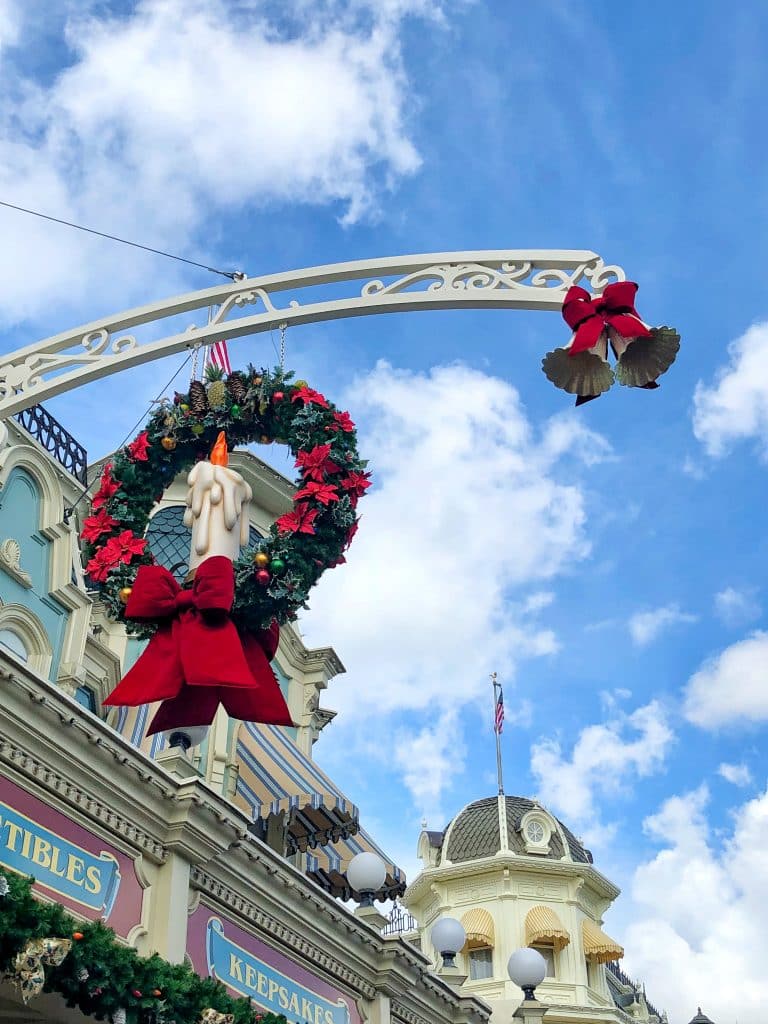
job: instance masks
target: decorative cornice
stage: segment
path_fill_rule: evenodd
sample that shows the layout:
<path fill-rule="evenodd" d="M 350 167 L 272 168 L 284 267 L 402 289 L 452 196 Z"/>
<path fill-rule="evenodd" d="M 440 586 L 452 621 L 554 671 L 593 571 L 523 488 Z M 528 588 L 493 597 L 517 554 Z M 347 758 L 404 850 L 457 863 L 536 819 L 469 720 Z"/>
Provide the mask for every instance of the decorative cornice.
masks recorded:
<path fill-rule="evenodd" d="M 427 867 L 415 878 L 406 891 L 403 899 L 406 904 L 422 899 L 424 893 L 437 882 L 446 883 L 457 879 L 509 869 L 515 874 L 524 873 L 556 875 L 567 877 L 581 877 L 593 887 L 601 897 L 613 901 L 620 895 L 621 890 L 591 865 L 569 860 L 554 860 L 538 859 L 531 855 L 517 855 L 511 852 L 454 864 Z"/>
<path fill-rule="evenodd" d="M 408 1024 L 433 1024 L 433 1022 L 417 1013 L 399 1001 L 392 1000 L 390 1004 L 390 1011 L 392 1016 Z"/>
<path fill-rule="evenodd" d="M 360 974 L 294 929 L 201 868 L 193 865 L 190 874 L 191 883 L 199 889 L 258 928 L 272 939 L 312 964 L 324 970 L 331 976 L 351 988 L 354 994 L 372 1000 L 376 994 L 376 987 Z M 339 913 L 338 920 L 343 917 Z"/>
<path fill-rule="evenodd" d="M 35 757 L 8 740 L 0 740 L 0 761 L 16 769 L 20 774 L 36 781 L 47 790 L 55 792 L 70 804 L 75 806 L 86 815 L 104 827 L 110 835 L 110 840 L 115 836 L 119 836 L 132 846 L 147 853 L 156 861 L 163 862 L 166 856 L 165 846 L 153 837 L 138 827 L 134 823 L 94 797 Z"/>

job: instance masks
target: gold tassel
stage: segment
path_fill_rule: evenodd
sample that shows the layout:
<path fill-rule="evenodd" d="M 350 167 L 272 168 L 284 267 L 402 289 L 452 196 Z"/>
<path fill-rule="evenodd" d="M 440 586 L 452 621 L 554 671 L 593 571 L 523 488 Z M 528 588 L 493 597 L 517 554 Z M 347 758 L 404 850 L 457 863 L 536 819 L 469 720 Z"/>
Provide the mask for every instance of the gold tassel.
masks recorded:
<path fill-rule="evenodd" d="M 234 1024 L 234 1014 L 227 1014 L 219 1012 L 211 1008 L 202 1011 L 198 1024 Z"/>

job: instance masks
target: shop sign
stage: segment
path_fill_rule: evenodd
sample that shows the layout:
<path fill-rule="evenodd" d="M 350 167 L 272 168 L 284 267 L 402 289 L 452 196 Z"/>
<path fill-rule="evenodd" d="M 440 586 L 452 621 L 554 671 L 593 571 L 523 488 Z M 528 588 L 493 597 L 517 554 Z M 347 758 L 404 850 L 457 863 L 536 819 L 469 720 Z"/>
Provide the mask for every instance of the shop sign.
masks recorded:
<path fill-rule="evenodd" d="M 0 866 L 22 875 L 34 877 L 36 888 L 56 897 L 57 901 L 87 918 L 107 920 L 121 934 L 125 935 L 140 919 L 142 890 L 136 877 L 132 861 L 119 851 L 103 842 L 95 835 L 6 779 L 0 779 Z"/>
<path fill-rule="evenodd" d="M 232 992 L 250 999 L 263 1010 L 283 1015 L 302 1024 L 361 1024 L 354 1000 L 315 976 L 303 966 L 289 959 L 238 927 L 202 906 L 190 918 L 188 936 L 189 951 L 196 968 L 200 970 L 203 965 L 199 961 L 204 958 L 204 966 L 208 974 L 224 983 Z"/>

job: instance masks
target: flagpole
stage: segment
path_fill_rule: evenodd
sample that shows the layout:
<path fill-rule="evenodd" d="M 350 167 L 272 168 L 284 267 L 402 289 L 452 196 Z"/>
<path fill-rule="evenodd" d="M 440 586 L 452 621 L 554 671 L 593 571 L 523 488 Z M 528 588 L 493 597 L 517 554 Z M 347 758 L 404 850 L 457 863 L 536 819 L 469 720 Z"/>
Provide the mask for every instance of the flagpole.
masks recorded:
<path fill-rule="evenodd" d="M 497 680 L 497 675 L 494 671 L 490 676 L 493 686 L 494 712 L 494 728 L 496 743 L 497 776 L 498 780 L 498 795 L 504 796 L 502 768 L 501 743 L 501 734 L 497 717 L 499 698 L 502 689 Z"/>

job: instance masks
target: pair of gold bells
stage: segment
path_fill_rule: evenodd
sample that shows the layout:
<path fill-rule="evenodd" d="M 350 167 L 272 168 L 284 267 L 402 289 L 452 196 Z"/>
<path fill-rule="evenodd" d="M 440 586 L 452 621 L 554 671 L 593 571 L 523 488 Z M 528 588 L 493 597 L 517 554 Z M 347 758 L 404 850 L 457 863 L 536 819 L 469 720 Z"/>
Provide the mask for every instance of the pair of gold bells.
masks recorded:
<path fill-rule="evenodd" d="M 624 338 L 611 328 L 603 331 L 596 345 L 587 350 L 571 355 L 570 345 L 548 352 L 542 361 L 543 372 L 555 386 L 577 397 L 577 406 L 608 391 L 616 380 L 624 386 L 649 389 L 658 387 L 657 380 L 674 362 L 680 347 L 680 336 L 674 328 L 663 326 L 650 329 L 650 337 Z M 609 345 L 616 360 L 615 372 L 608 362 Z"/>

